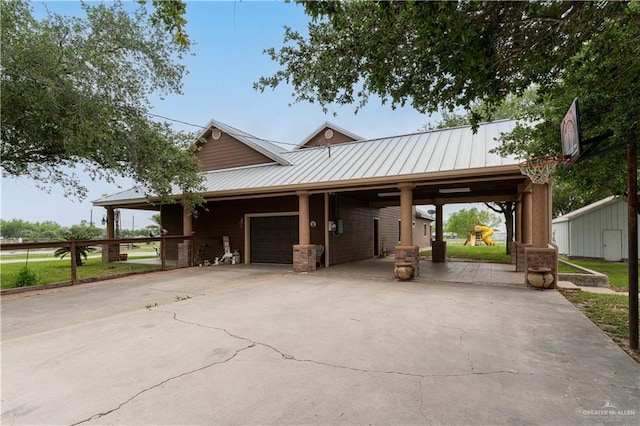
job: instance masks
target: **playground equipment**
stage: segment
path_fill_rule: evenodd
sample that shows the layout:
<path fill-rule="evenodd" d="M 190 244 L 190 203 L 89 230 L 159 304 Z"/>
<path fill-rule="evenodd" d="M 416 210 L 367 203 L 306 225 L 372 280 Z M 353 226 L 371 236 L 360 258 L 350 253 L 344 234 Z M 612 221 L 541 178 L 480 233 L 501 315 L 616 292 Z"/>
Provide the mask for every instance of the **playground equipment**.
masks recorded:
<path fill-rule="evenodd" d="M 484 225 L 476 224 L 473 228 L 472 232 L 465 242 L 464 245 L 470 244 L 472 246 L 478 245 L 481 239 L 486 245 L 493 246 L 495 245 L 494 241 L 490 237 L 495 233 L 492 229 Z"/>

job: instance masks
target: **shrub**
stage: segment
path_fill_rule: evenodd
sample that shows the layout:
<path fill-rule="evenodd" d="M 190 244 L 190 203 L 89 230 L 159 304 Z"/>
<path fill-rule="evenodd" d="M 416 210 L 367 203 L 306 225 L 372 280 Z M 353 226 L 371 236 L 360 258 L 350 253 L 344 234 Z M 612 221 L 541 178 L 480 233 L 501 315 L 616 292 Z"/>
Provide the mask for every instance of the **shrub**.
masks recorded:
<path fill-rule="evenodd" d="M 30 269 L 26 265 L 21 268 L 16 277 L 14 283 L 15 287 L 21 287 L 30 286 L 36 284 L 39 280 L 39 278 L 35 272 Z"/>

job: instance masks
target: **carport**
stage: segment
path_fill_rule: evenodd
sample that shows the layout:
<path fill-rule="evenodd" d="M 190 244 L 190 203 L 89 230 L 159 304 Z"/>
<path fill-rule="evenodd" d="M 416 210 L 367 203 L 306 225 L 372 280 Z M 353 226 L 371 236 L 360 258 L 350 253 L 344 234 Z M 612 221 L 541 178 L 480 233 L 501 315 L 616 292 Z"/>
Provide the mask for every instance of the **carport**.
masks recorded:
<path fill-rule="evenodd" d="M 258 139 L 215 121 L 201 136 L 210 140 L 203 150 L 229 138 L 229 143 L 243 141 L 243 150 L 249 146 L 271 155 L 266 163 L 204 171 L 206 207 L 195 217 L 177 205 L 160 205 L 164 227 L 172 234 L 194 236 L 169 250 L 183 267 L 191 265 L 195 254 L 203 247 L 214 245 L 217 235 L 227 235 L 242 254 L 243 262 L 291 262 L 296 272 L 314 272 L 319 263 L 329 266 L 372 257 L 375 252 L 374 219 L 382 217 L 383 208 L 399 208 L 395 222 L 400 234 L 392 246 L 397 266 L 408 265 L 413 276 L 419 275 L 418 250 L 411 237 L 413 206 L 427 204 L 436 205 L 436 238 L 433 242 L 433 262 L 444 262 L 446 258 L 446 243 L 443 238 L 443 206 L 452 203 L 507 201 L 516 203 L 514 261 L 516 270 L 525 271 L 525 265 L 550 267 L 556 273 L 556 252 L 550 245 L 550 196 L 547 185 L 532 184 L 521 172 L 518 158 L 501 157 L 493 152 L 502 133 L 511 131 L 517 123 L 513 119 L 480 125 L 475 133 L 469 126 L 434 130 L 375 139 L 350 141 L 290 151 L 277 150 Z M 146 197 L 135 188 L 94 202 L 112 212 L 116 208 L 152 208 L 155 199 Z M 319 248 L 324 252 L 324 262 L 319 262 L 316 255 Z M 287 245 L 291 245 L 291 257 L 282 255 Z"/>

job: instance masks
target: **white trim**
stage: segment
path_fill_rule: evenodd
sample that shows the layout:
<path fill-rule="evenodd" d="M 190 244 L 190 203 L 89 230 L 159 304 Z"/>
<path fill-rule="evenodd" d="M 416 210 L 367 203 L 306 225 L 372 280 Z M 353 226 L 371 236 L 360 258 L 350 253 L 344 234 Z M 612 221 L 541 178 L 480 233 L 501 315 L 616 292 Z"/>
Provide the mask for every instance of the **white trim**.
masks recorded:
<path fill-rule="evenodd" d="M 244 240 L 245 244 L 244 264 L 250 264 L 250 238 L 251 218 L 258 217 L 266 217 L 289 216 L 299 216 L 299 211 L 294 211 L 290 212 L 283 212 L 261 213 L 252 213 L 244 214 Z"/>

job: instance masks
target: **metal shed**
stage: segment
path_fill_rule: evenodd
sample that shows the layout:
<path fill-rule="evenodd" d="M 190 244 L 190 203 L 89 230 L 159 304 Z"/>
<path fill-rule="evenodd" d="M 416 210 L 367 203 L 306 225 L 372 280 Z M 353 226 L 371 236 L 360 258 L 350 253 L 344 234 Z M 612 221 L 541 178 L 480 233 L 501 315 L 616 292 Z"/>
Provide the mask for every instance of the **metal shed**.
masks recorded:
<path fill-rule="evenodd" d="M 623 198 L 611 196 L 552 220 L 553 241 L 559 246 L 559 254 L 571 257 L 578 257 L 602 259 L 609 261 L 620 261 L 628 258 L 628 241 L 627 204 Z"/>

